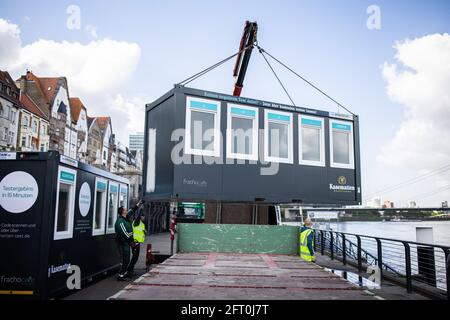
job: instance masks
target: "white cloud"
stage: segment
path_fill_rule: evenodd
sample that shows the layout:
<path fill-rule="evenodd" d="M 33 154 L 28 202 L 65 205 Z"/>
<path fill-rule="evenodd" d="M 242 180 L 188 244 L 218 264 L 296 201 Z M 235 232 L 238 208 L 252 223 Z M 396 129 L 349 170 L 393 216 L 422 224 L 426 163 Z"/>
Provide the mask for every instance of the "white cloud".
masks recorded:
<path fill-rule="evenodd" d="M 124 143 L 128 145 L 128 134 L 138 132 L 144 132 L 144 124 L 145 116 L 144 118 L 145 105 L 148 101 L 141 97 L 137 97 L 129 98 L 125 97 L 121 94 L 117 94 L 112 102 L 110 110 L 112 114 L 117 114 L 117 119 L 120 119 L 120 121 L 113 122 L 113 130 L 117 132 L 119 140 Z"/>
<path fill-rule="evenodd" d="M 97 32 L 98 28 L 96 26 L 88 25 L 85 28 L 85 29 L 88 33 L 93 39 L 97 39 L 98 38 L 98 34 Z"/>
<path fill-rule="evenodd" d="M 382 149 L 377 159 L 382 164 L 398 170 L 409 170 L 419 175 L 444 166 L 450 163 L 450 34 L 434 34 L 412 40 L 408 40 L 397 43 L 394 47 L 397 51 L 395 58 L 397 63 L 384 63 L 382 70 L 383 77 L 387 82 L 387 92 L 391 100 L 401 105 L 404 109 L 404 119 L 395 135 Z M 443 186 L 450 185 L 450 172 L 446 171 L 428 178 L 419 185 L 415 184 L 407 188 L 404 194 L 410 197 L 426 190 L 430 196 L 423 199 L 418 198 L 420 204 L 436 205 L 448 197 L 450 191 L 438 192 Z"/>
<path fill-rule="evenodd" d="M 404 109 L 405 118 L 393 139 L 384 147 L 377 160 L 387 165 L 407 167 L 413 169 L 434 169 L 450 162 L 450 34 L 435 34 L 398 43 L 395 46 L 397 53 L 395 57 L 398 64 L 385 63 L 383 67 L 383 76 L 387 82 L 387 92 L 392 101 L 399 103 Z"/>
<path fill-rule="evenodd" d="M 32 70 L 37 76 L 64 76 L 68 79 L 70 96 L 79 96 L 87 107 L 89 116 L 102 115 L 108 115 L 112 117 L 114 131 L 122 143 L 127 143 L 128 128 L 143 125 L 144 113 L 144 98 L 138 97 L 128 97 L 123 93 L 137 67 L 141 53 L 139 45 L 135 43 L 105 39 L 94 40 L 86 44 L 65 41 L 59 42 L 50 40 L 40 39 L 30 44 L 22 46 L 19 27 L 5 20 L 0 19 L 0 64 L 2 68 L 8 70 L 15 79 L 25 73 L 26 69 Z M 96 28 L 88 30 L 96 35 Z"/>
<path fill-rule="evenodd" d="M 20 52 L 21 47 L 20 30 L 18 26 L 0 18 L 0 66 L 3 68 L 8 65 L 17 57 Z"/>

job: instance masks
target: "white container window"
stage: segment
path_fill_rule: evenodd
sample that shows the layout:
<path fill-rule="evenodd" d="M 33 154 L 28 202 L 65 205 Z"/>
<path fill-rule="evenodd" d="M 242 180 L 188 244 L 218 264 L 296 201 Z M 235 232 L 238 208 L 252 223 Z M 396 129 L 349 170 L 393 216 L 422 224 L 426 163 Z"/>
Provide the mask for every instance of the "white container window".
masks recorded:
<path fill-rule="evenodd" d="M 220 102 L 216 101 L 191 97 L 187 97 L 185 132 L 185 154 L 219 157 L 220 153 Z"/>
<path fill-rule="evenodd" d="M 264 141 L 264 157 L 266 162 L 273 162 L 293 164 L 293 114 L 277 111 L 265 110 Z"/>
<path fill-rule="evenodd" d="M 303 165 L 320 166 L 325 166 L 325 146 L 324 119 L 322 118 L 300 115 L 299 116 L 299 163 Z"/>
<path fill-rule="evenodd" d="M 107 208 L 107 226 L 106 233 L 114 233 L 115 231 L 115 223 L 117 218 L 118 204 L 118 199 L 119 187 L 117 183 L 110 182 L 109 185 L 108 193 Z"/>
<path fill-rule="evenodd" d="M 120 188 L 119 203 L 119 207 L 122 206 L 126 208 L 128 208 L 128 188 L 126 185 L 122 185 L 121 183 Z"/>
<path fill-rule="evenodd" d="M 156 129 L 152 128 L 150 128 L 148 134 L 148 146 L 147 151 L 148 149 L 147 173 L 146 190 L 149 194 L 150 193 L 155 191 L 156 167 Z"/>
<path fill-rule="evenodd" d="M 227 153 L 227 157 L 234 159 L 251 160 L 258 161 L 258 109 L 250 107 L 238 105 L 228 104 L 227 113 L 227 143 L 226 147 Z"/>
<path fill-rule="evenodd" d="M 75 193 L 76 179 L 77 175 L 76 171 L 71 169 L 60 166 L 58 170 L 58 175 L 57 194 L 55 214 L 54 240 L 67 239 L 72 238 L 73 234 L 74 206 L 75 208 Z"/>
<path fill-rule="evenodd" d="M 354 169 L 354 154 L 353 131 L 353 124 L 349 122 L 342 121 L 336 120 L 330 120 L 330 143 L 331 153 L 330 155 L 331 167 L 339 168 Z"/>
<path fill-rule="evenodd" d="M 107 180 L 99 178 L 96 178 L 95 190 L 94 201 L 93 227 L 93 235 L 101 235 L 105 234 L 105 223 L 107 200 Z"/>

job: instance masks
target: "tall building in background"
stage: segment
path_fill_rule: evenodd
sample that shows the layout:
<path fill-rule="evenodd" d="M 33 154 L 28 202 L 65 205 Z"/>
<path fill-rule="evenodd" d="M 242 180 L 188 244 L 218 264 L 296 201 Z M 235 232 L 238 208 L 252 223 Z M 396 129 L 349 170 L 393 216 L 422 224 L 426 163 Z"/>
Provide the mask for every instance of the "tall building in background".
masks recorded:
<path fill-rule="evenodd" d="M 394 202 L 387 200 L 383 202 L 382 208 L 385 209 L 391 209 L 395 207 Z"/>
<path fill-rule="evenodd" d="M 367 203 L 368 208 L 369 207 L 376 208 L 381 208 L 382 206 L 382 204 L 381 197 L 373 197 L 375 198 L 371 198 L 373 199 Z"/>
<path fill-rule="evenodd" d="M 408 208 L 417 208 L 418 206 L 417 207 L 417 202 L 413 200 L 409 200 L 411 201 L 408 201 Z"/>
<path fill-rule="evenodd" d="M 132 151 L 138 151 L 136 150 L 143 151 L 144 149 L 144 133 L 140 132 L 138 133 L 129 135 L 129 149 Z"/>

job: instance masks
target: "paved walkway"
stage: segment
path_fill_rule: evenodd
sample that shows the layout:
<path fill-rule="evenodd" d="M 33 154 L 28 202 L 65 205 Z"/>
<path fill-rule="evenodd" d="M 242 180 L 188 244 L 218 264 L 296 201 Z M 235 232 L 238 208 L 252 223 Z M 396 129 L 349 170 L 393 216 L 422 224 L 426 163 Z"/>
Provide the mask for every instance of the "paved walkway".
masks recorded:
<path fill-rule="evenodd" d="M 129 284 L 129 282 L 120 282 L 116 280 L 117 275 L 114 274 L 94 282 L 73 293 L 62 298 L 64 300 L 104 300 L 115 294 Z M 145 260 L 146 256 L 146 244 L 151 242 L 153 251 L 159 251 L 159 254 L 170 254 L 170 233 L 161 233 L 159 234 L 154 234 L 147 237 L 144 245 L 141 245 L 140 257 L 135 267 L 136 274 L 133 280 L 137 279 L 146 272 Z M 176 243 L 174 243 L 174 253 L 176 250 Z"/>
<path fill-rule="evenodd" d="M 164 263 L 155 266 L 146 275 L 145 264 L 145 252 L 147 243 L 151 243 L 153 250 L 165 255 L 170 255 L 170 233 L 163 233 L 148 236 L 141 250 L 140 257 L 135 269 L 137 275 L 129 282 L 117 282 L 116 273 L 84 287 L 79 291 L 62 298 L 72 300 L 102 300 L 107 299 L 115 295 L 115 299 L 301 299 L 375 299 L 372 295 L 332 273 L 325 271 L 323 267 L 340 270 L 353 270 L 327 258 L 317 255 L 317 265 L 304 263 L 298 257 L 286 256 L 258 255 L 209 254 L 177 254 Z M 386 299 L 427 299 L 417 294 L 406 294 L 405 289 L 383 281 L 381 290 L 377 289 L 371 290 L 376 296 Z M 173 247 L 176 253 L 176 240 Z"/>
<path fill-rule="evenodd" d="M 216 299 L 231 300 L 237 299 L 242 300 L 296 300 L 307 299 L 330 300 L 372 300 L 377 298 L 374 294 L 366 290 L 362 289 L 314 264 L 305 262 L 295 256 L 279 255 L 255 254 L 190 253 L 177 254 L 151 270 L 110 298 L 112 299 L 127 300 L 153 300 L 166 299 L 183 300 L 187 299 L 192 300 Z"/>

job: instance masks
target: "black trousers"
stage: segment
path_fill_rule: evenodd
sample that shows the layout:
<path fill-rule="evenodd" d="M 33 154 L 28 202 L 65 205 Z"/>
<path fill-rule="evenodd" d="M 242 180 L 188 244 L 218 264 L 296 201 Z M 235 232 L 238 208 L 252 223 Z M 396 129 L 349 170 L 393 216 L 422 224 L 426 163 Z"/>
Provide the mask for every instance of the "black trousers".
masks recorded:
<path fill-rule="evenodd" d="M 134 269 L 135 265 L 139 258 L 140 248 L 140 244 L 138 243 L 135 247 L 131 249 L 132 255 L 132 257 L 128 267 L 127 271 L 132 272 L 134 272 Z"/>
<path fill-rule="evenodd" d="M 121 267 L 119 273 L 120 275 L 124 275 L 126 272 L 128 268 L 130 261 L 130 248 L 128 243 L 124 244 L 119 242 L 117 243 L 120 256 L 121 263 Z"/>

